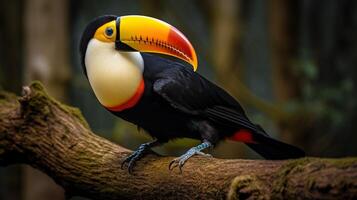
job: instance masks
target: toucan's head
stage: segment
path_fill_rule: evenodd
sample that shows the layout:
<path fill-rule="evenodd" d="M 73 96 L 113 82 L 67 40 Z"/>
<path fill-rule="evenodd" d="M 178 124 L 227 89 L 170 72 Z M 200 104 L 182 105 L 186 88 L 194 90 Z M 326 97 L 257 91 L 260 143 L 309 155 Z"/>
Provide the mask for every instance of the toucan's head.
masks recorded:
<path fill-rule="evenodd" d="M 197 59 L 196 54 L 191 44 L 185 36 L 174 27 L 163 21 L 153 18 L 139 15 L 123 16 L 106 15 L 97 18 L 88 24 L 82 36 L 80 48 L 83 69 L 99 101 L 107 108 L 117 107 L 130 101 L 137 93 L 138 88 L 142 87 L 142 74 L 145 65 L 142 57 L 139 52 L 145 52 L 161 54 L 172 56 L 191 64 L 193 70 L 197 70 Z"/>
<path fill-rule="evenodd" d="M 196 70 L 198 65 L 195 50 L 189 41 L 179 30 L 167 23 L 151 17 L 136 15 L 122 16 L 120 17 L 112 15 L 105 15 L 94 19 L 93 21 L 88 24 L 82 36 L 80 48 L 83 64 L 85 64 L 85 56 L 88 44 L 93 38 L 101 42 L 111 44 L 112 48 L 118 51 L 133 51 L 155 53 L 169 55 L 180 59 L 192 65 L 193 69 Z"/>

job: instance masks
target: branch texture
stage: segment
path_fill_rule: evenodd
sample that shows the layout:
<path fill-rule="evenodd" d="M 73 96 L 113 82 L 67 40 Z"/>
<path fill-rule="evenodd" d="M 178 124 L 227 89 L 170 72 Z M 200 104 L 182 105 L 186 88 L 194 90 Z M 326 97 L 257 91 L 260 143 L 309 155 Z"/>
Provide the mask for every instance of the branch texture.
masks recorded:
<path fill-rule="evenodd" d="M 46 173 L 65 189 L 67 196 L 81 196 L 93 199 L 237 199 L 303 199 L 307 198 L 322 199 L 350 199 L 357 198 L 357 158 L 334 159 L 306 158 L 296 160 L 280 161 L 205 158 L 197 156 L 189 160 L 185 165 L 182 174 L 178 170 L 168 171 L 168 163 L 174 158 L 170 157 L 162 157 L 152 154 L 137 162 L 133 175 L 128 174 L 127 170 L 120 170 L 120 164 L 124 157 L 128 155 L 130 151 L 92 133 L 88 125 L 78 109 L 64 105 L 49 97 L 40 83 L 36 82 L 24 89 L 22 98 L 8 93 L 0 93 L 0 165 L 6 165 L 20 163 L 26 163 Z"/>

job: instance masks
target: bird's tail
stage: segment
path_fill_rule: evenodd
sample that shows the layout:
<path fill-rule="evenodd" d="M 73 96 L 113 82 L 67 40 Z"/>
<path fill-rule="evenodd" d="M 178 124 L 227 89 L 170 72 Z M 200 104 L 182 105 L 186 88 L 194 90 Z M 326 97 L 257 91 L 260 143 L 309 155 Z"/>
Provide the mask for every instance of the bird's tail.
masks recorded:
<path fill-rule="evenodd" d="M 263 136 L 259 136 L 259 139 L 256 139 L 257 143 L 246 143 L 247 145 L 259 154 L 266 159 L 277 160 L 287 159 L 291 159 L 303 157 L 305 156 L 305 152 L 299 148 L 291 145 L 274 139 L 270 137 Z"/>
<path fill-rule="evenodd" d="M 259 126 L 257 126 L 259 130 L 259 133 L 253 134 L 252 133 L 252 137 L 251 141 L 243 141 L 247 145 L 259 154 L 266 159 L 275 160 L 291 159 L 303 157 L 305 156 L 305 152 L 301 149 L 292 145 L 276 140 L 272 138 Z"/>

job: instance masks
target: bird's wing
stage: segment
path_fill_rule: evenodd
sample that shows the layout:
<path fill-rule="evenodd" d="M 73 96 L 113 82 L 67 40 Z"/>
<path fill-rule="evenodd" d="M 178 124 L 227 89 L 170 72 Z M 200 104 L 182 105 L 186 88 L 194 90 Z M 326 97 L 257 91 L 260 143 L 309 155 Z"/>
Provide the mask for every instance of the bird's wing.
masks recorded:
<path fill-rule="evenodd" d="M 261 132 L 259 127 L 252 123 L 250 121 L 246 116 L 240 104 L 231 96 L 222 89 L 191 70 L 185 68 L 180 67 L 176 68 L 172 68 L 159 74 L 158 78 L 154 83 L 153 87 L 154 91 L 162 97 L 173 107 L 183 112 L 194 115 L 201 115 L 217 123 L 234 128 L 246 128 L 255 132 Z"/>

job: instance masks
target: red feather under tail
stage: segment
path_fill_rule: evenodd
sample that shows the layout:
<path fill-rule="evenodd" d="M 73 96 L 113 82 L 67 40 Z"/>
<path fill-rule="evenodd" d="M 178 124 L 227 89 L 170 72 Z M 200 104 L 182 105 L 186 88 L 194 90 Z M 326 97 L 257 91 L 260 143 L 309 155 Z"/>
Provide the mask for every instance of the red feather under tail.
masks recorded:
<path fill-rule="evenodd" d="M 246 129 L 240 129 L 239 131 L 235 132 L 233 136 L 229 137 L 228 139 L 235 141 L 237 141 L 247 143 L 257 143 L 257 142 L 253 140 L 253 136 L 251 132 L 252 131 L 250 131 Z"/>

